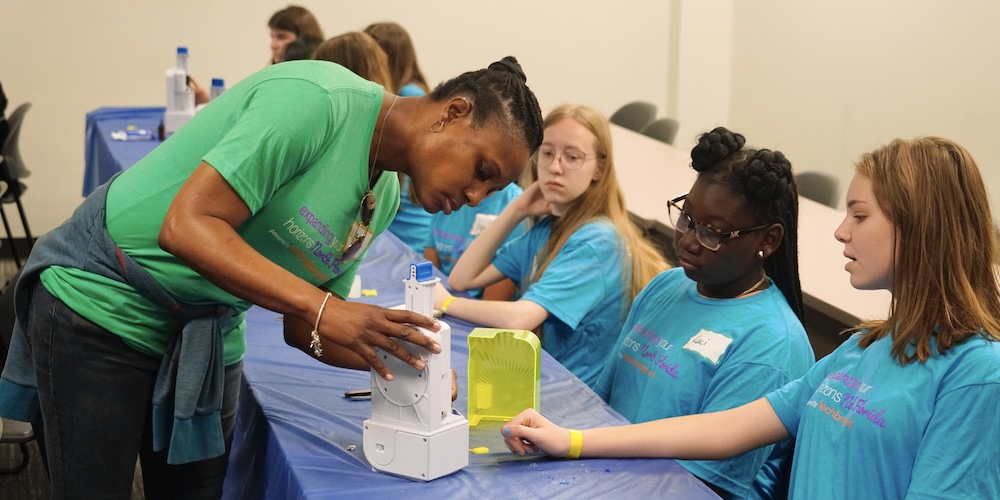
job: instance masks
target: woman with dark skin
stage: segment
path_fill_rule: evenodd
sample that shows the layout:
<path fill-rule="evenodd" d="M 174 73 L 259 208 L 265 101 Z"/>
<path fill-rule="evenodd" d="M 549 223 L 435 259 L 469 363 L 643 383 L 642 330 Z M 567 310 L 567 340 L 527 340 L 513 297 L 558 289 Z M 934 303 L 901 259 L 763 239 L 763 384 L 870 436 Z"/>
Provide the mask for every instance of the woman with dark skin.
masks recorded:
<path fill-rule="evenodd" d="M 375 352 L 381 349 L 420 369 L 424 363 L 401 346 L 402 339 L 438 353 L 441 347 L 414 327 L 440 328 L 433 318 L 344 300 L 372 239 L 386 229 L 398 203 L 397 170 L 412 176 L 419 199 L 431 210 L 448 212 L 479 201 L 517 179 L 542 137 L 540 110 L 515 59 L 506 58 L 484 69 L 459 75 L 423 98 L 401 98 L 339 66 L 321 60 L 272 65 L 231 87 L 145 158 L 95 191 L 65 223 L 40 239 L 18 282 L 15 337 L 0 386 L 0 413 L 21 421 L 44 421 L 54 497 L 128 497 L 137 453 L 142 460 L 146 493 L 179 498 L 219 498 L 237 409 L 245 338 L 244 312 L 254 304 L 283 314 L 285 342 L 326 364 L 375 371 L 389 380 L 392 376 Z"/>

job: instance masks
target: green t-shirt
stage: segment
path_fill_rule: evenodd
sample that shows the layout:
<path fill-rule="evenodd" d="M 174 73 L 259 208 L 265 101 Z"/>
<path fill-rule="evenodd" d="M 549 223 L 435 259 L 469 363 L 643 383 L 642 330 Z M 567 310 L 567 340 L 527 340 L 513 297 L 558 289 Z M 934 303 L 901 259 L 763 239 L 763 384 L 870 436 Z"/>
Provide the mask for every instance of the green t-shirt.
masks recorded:
<path fill-rule="evenodd" d="M 309 282 L 346 298 L 365 250 L 352 259 L 341 261 L 353 225 L 360 220 L 360 203 L 368 189 L 369 151 L 384 89 L 337 65 L 320 61 L 299 61 L 271 66 L 236 84 L 202 110 L 183 128 L 115 180 L 108 193 L 106 223 L 113 240 L 177 300 L 193 304 L 225 303 L 242 312 L 252 306 L 210 283 L 176 257 L 160 249 L 157 240 L 168 207 L 181 186 L 203 160 L 220 173 L 247 205 L 253 215 L 237 229 L 239 235 L 263 256 Z M 162 357 L 168 337 L 179 329 L 178 321 L 127 285 L 76 269 L 52 267 L 40 276 L 45 287 L 78 313 L 102 327 L 117 334 L 139 351 Z M 393 172 L 381 174 L 373 188 L 377 204 L 370 229 L 374 236 L 385 230 L 399 206 L 398 179 Z M 245 350 L 244 321 L 242 313 L 225 326 L 224 355 L 226 365 L 239 361 Z"/>

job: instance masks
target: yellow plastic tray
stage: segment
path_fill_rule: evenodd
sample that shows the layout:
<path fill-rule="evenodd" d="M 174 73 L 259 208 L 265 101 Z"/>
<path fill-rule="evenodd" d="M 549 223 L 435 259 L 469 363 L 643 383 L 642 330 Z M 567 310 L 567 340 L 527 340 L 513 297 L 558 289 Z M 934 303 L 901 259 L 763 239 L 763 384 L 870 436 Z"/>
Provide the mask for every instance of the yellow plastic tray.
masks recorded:
<path fill-rule="evenodd" d="M 471 426 L 475 427 L 483 420 L 505 422 L 528 407 L 539 409 L 541 360 L 540 343 L 536 335 L 530 331 L 486 328 L 476 328 L 469 334 L 468 397 L 468 418 Z"/>

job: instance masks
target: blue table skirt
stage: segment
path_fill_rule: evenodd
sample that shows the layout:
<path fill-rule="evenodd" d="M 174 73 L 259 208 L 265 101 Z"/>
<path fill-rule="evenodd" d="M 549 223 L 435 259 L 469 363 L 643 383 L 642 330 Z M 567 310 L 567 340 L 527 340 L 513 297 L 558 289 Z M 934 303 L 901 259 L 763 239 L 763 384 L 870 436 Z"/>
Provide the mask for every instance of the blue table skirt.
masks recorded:
<path fill-rule="evenodd" d="M 83 196 L 89 195 L 94 189 L 110 179 L 113 175 L 130 167 L 160 144 L 160 140 L 142 141 L 117 141 L 112 139 L 110 134 L 114 131 L 125 130 L 130 125 L 139 128 L 144 128 L 156 132 L 165 112 L 165 107 L 104 107 L 86 114 L 85 159 L 85 167 L 83 183 Z"/>

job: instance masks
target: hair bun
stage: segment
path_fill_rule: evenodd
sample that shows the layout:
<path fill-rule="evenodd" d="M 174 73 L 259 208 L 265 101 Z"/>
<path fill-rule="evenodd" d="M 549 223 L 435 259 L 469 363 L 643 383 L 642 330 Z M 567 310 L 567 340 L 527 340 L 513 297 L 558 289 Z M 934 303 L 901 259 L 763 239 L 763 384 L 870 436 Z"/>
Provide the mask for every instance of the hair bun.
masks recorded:
<path fill-rule="evenodd" d="M 746 142 L 745 137 L 741 134 L 732 132 L 724 127 L 717 127 L 711 131 L 701 135 L 691 153 L 692 166 L 696 171 L 701 172 L 709 169 L 714 165 L 728 156 L 740 150 Z"/>
<path fill-rule="evenodd" d="M 780 151 L 773 151 L 766 149 L 761 149 L 754 154 L 747 165 L 746 194 L 758 200 L 765 202 L 772 202 L 785 197 L 792 183 L 791 164 Z"/>
<path fill-rule="evenodd" d="M 501 60 L 493 63 L 488 66 L 488 70 L 505 71 L 514 74 L 522 83 L 526 83 L 526 76 L 515 57 L 511 56 L 507 56 Z"/>

